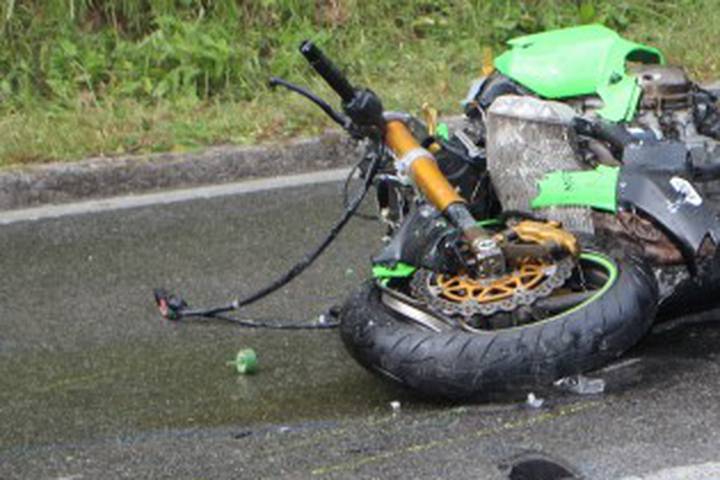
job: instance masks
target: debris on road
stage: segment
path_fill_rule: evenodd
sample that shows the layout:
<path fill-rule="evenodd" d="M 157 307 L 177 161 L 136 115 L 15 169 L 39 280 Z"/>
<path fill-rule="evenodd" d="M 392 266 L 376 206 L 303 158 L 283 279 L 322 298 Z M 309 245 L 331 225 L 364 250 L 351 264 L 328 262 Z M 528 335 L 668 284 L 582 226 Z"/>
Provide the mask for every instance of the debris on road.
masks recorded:
<path fill-rule="evenodd" d="M 541 408 L 544 403 L 544 399 L 535 396 L 534 392 L 530 392 L 527 397 L 526 404 L 530 407 L 535 409 L 540 408 Z"/>
<path fill-rule="evenodd" d="M 583 375 L 574 375 L 572 376 L 564 377 L 554 382 L 555 386 L 564 391 L 581 395 L 590 395 L 603 393 L 605 389 L 605 381 L 601 378 L 590 378 Z"/>
<path fill-rule="evenodd" d="M 235 359 L 226 363 L 229 366 L 234 366 L 237 372 L 243 374 L 254 374 L 257 370 L 257 356 L 254 350 L 250 348 L 246 348 L 239 351 L 237 354 Z"/>

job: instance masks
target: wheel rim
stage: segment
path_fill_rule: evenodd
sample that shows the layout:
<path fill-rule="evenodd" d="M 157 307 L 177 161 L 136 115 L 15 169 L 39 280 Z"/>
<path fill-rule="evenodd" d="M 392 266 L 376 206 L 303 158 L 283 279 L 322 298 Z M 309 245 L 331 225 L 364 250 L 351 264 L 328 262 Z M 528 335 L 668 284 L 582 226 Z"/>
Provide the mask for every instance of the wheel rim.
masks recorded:
<path fill-rule="evenodd" d="M 467 331 L 479 334 L 496 334 L 503 331 L 509 331 L 526 328 L 560 319 L 586 307 L 600 298 L 614 285 L 619 275 L 619 271 L 615 260 L 603 253 L 591 251 L 584 251 L 578 256 L 577 265 L 582 268 L 577 274 L 597 277 L 598 272 L 602 278 L 598 281 L 594 281 L 588 296 L 583 295 L 583 300 L 557 313 L 519 325 L 476 327 L 461 319 L 440 316 L 419 304 L 418 300 L 410 297 L 400 300 L 423 310 L 423 316 L 430 315 L 435 317 L 439 324 L 444 324 L 450 329 L 460 327 Z M 406 312 L 397 309 L 383 301 L 389 308 L 426 328 L 424 322 L 418 321 Z M 404 295 L 385 285 L 378 283 L 380 288 L 400 297 Z M 485 318 L 492 318 L 496 315 L 491 315 Z M 434 327 L 430 330 L 438 331 Z"/>
<path fill-rule="evenodd" d="M 608 274 L 608 278 L 604 284 L 591 297 L 577 305 L 558 315 L 550 318 L 555 319 L 561 316 L 568 315 L 583 308 L 587 305 L 595 301 L 609 290 L 615 282 L 619 273 L 616 263 L 606 256 L 602 254 L 594 252 L 583 252 L 580 256 L 580 261 L 584 260 L 594 262 L 604 268 Z"/>
<path fill-rule="evenodd" d="M 581 268 L 584 262 L 602 268 L 606 276 L 605 280 L 596 289 L 589 297 L 577 304 L 557 314 L 523 325 L 497 329 L 490 329 L 476 328 L 461 321 L 461 325 L 467 330 L 475 333 L 484 334 L 493 334 L 502 331 L 509 331 L 536 326 L 559 320 L 585 308 L 592 303 L 596 301 L 606 293 L 615 283 L 619 275 L 619 271 L 616 262 L 606 255 L 599 252 L 586 251 L 580 254 L 578 264 Z"/>

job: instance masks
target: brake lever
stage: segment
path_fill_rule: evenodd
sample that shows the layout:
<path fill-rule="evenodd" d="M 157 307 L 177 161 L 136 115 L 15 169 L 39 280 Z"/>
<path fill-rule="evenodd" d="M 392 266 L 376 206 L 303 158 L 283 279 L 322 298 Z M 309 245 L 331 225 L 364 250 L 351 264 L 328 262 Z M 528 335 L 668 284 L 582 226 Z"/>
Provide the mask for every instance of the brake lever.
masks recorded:
<path fill-rule="evenodd" d="M 272 88 L 279 86 L 283 87 L 306 98 L 320 108 L 325 113 L 336 123 L 351 134 L 352 137 L 357 137 L 357 130 L 350 118 L 334 109 L 324 100 L 308 90 L 300 86 L 283 79 L 276 77 L 271 77 L 267 84 Z"/>

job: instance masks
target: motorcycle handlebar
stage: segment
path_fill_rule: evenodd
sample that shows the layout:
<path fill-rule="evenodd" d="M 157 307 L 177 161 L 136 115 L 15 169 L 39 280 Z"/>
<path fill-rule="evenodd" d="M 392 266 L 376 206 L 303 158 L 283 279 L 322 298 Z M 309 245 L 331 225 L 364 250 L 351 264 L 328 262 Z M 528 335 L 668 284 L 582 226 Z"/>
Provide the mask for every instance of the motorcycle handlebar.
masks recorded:
<path fill-rule="evenodd" d="M 355 90 L 344 75 L 340 71 L 324 54 L 315 44 L 308 40 L 301 42 L 300 51 L 314 69 L 346 103 L 350 102 L 354 96 Z"/>
<path fill-rule="evenodd" d="M 402 162 L 406 162 L 413 182 L 425 195 L 433 206 L 449 215 L 452 221 L 463 230 L 476 229 L 472 216 L 464 205 L 465 201 L 457 192 L 441 171 L 432 155 L 421 147 L 406 124 L 399 120 L 386 120 L 383 114 L 383 107 L 379 98 L 369 89 L 356 90 L 347 79 L 316 45 L 307 40 L 301 43 L 299 50 L 317 72 L 342 98 L 344 111 L 355 125 L 361 127 L 379 127 L 382 133 L 384 142 Z"/>

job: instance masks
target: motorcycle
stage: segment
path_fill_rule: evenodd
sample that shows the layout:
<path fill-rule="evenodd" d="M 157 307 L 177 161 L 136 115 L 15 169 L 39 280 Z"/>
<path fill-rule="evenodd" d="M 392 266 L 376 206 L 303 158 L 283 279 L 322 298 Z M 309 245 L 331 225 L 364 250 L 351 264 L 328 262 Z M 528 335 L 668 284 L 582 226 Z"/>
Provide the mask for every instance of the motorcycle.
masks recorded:
<path fill-rule="evenodd" d="M 425 395 L 466 399 L 494 391 L 530 386 L 595 369 L 618 357 L 643 337 L 658 317 L 707 306 L 707 293 L 719 287 L 716 250 L 720 229 L 715 209 L 701 195 L 693 182 L 717 178 L 717 164 L 707 160 L 712 138 L 720 128 L 713 94 L 688 81 L 679 82 L 678 68 L 662 66 L 663 56 L 657 50 L 628 42 L 604 27 L 591 25 L 512 40 L 510 52 L 495 59 L 496 72 L 475 87 L 466 106 L 467 126 L 444 139 L 428 134 L 434 127 L 405 115 L 380 113 L 379 100 L 374 101 L 376 137 L 370 150 L 383 157 L 384 172 L 375 179 L 380 216 L 388 225 L 389 240 L 373 260 L 373 278 L 347 300 L 340 313 L 340 332 L 347 349 L 364 367 Z M 342 94 L 344 111 L 359 125 L 369 117 L 353 109 L 368 91 L 349 88 Z M 598 64 L 596 77 L 580 86 L 562 75 L 582 77 L 587 65 Z M 324 63 L 310 57 L 311 64 L 323 75 Z M 532 83 L 540 76 L 555 93 Z M 645 62 L 625 72 L 626 61 Z M 573 65 L 573 57 L 586 63 Z"/>
<path fill-rule="evenodd" d="M 509 51 L 495 59 L 495 72 L 474 84 L 465 103 L 466 123 L 453 133 L 443 132 L 430 114 L 423 121 L 406 113 L 385 111 L 378 94 L 352 85 L 314 43 L 304 41 L 299 51 L 341 99 L 342 113 L 304 88 L 274 77 L 270 84 L 288 88 L 315 103 L 366 148 L 358 164 L 364 188 L 350 201 L 333 234 L 349 220 L 370 188 L 375 187 L 379 218 L 388 226 L 384 244 L 372 261 L 372 278 L 359 287 L 338 310 L 340 335 L 349 352 L 363 367 L 428 397 L 472 399 L 490 392 L 534 386 L 602 367 L 638 343 L 658 318 L 707 307 L 720 284 L 717 249 L 720 227 L 714 202 L 709 201 L 720 172 L 713 150 L 720 128 L 715 94 L 690 82 L 676 68 L 664 66 L 664 58 L 658 50 L 628 41 L 602 26 L 593 25 L 511 39 Z M 156 290 L 155 300 L 166 318 L 193 315 L 215 316 L 241 307 L 292 279 L 303 269 L 296 267 L 268 288 L 225 307 L 191 312 L 183 301 Z M 328 244 L 332 235 L 301 266 L 309 264 Z"/>

